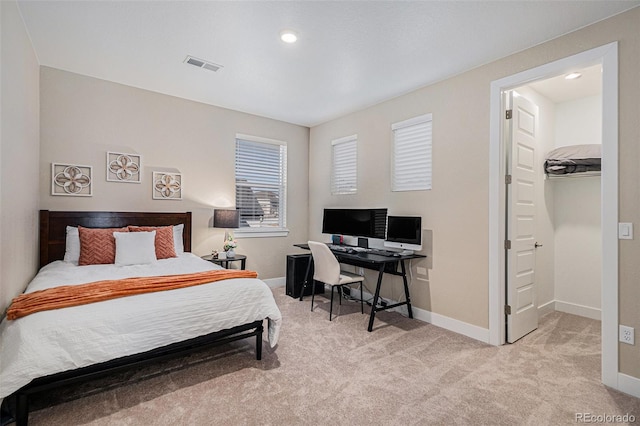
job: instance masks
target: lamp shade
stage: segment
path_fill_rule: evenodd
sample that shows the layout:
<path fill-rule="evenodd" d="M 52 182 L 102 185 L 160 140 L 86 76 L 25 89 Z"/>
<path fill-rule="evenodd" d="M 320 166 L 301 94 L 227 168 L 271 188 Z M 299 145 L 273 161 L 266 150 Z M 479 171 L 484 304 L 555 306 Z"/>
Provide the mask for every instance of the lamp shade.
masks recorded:
<path fill-rule="evenodd" d="M 220 228 L 239 228 L 239 211 L 230 209 L 215 209 L 214 212 L 213 227 Z"/>

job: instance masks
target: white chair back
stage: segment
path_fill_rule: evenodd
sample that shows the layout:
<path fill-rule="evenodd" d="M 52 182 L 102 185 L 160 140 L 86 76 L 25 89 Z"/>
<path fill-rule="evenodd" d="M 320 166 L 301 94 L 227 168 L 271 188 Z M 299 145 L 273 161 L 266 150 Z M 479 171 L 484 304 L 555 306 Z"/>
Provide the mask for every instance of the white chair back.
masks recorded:
<path fill-rule="evenodd" d="M 314 265 L 314 274 L 313 279 L 330 285 L 335 285 L 340 283 L 340 267 L 339 263 L 327 245 L 323 243 L 312 241 L 307 242 L 312 253 Z"/>

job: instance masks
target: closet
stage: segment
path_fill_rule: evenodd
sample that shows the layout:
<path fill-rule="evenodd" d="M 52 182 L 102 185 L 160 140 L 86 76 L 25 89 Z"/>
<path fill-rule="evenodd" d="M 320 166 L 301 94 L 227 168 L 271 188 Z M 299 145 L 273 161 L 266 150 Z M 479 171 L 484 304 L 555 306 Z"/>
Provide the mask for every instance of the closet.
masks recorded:
<path fill-rule="evenodd" d="M 536 266 L 537 303 L 539 316 L 555 310 L 600 320 L 601 308 L 602 235 L 601 226 L 601 177 L 593 161 L 574 160 L 574 164 L 590 164 L 578 167 L 579 172 L 560 175 L 545 172 L 545 162 L 549 153 L 559 148 L 563 155 L 575 152 L 577 145 L 584 145 L 589 154 L 577 154 L 578 158 L 593 157 L 601 146 L 602 120 L 601 71 L 599 66 L 578 70 L 582 75 L 579 80 L 571 81 L 561 76 L 516 89 L 517 93 L 539 106 L 539 120 L 537 127 L 539 146 L 536 162 L 539 175 L 536 198 L 537 212 L 535 235 L 540 246 L 536 250 Z"/>

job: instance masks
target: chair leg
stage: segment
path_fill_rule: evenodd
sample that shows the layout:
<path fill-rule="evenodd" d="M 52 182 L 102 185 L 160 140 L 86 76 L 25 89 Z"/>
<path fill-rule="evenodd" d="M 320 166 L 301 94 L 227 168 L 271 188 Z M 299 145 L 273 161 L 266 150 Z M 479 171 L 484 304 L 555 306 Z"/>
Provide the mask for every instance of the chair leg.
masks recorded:
<path fill-rule="evenodd" d="M 341 303 L 343 296 L 343 287 L 341 286 L 338 287 L 339 299 L 339 305 L 341 305 Z"/>
<path fill-rule="evenodd" d="M 363 299 L 363 283 L 364 282 L 360 281 L 360 295 L 361 309 L 361 313 L 364 314 Z"/>
<path fill-rule="evenodd" d="M 314 304 L 315 286 L 315 282 L 316 281 L 312 280 L 312 291 L 311 308 L 312 313 L 313 311 Z"/>
<path fill-rule="evenodd" d="M 333 300 L 334 290 L 335 286 L 331 286 L 331 293 L 330 310 L 330 322 L 332 319 L 332 312 Z"/>

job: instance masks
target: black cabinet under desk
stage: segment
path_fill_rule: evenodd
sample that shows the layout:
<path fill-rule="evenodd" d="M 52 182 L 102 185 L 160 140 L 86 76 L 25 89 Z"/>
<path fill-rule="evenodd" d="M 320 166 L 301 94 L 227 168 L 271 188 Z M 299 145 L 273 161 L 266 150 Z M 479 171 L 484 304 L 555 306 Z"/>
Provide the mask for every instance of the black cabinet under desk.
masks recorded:
<path fill-rule="evenodd" d="M 311 254 L 295 254 L 293 255 L 287 255 L 286 280 L 286 294 L 291 297 L 295 298 L 299 298 L 304 282 L 307 269 L 311 258 Z M 316 281 L 315 284 L 315 294 L 319 294 L 324 293 L 324 284 Z M 304 295 L 306 296 L 311 295 L 312 287 L 309 285 L 306 290 Z M 313 263 L 309 272 L 309 276 L 313 278 Z"/>

